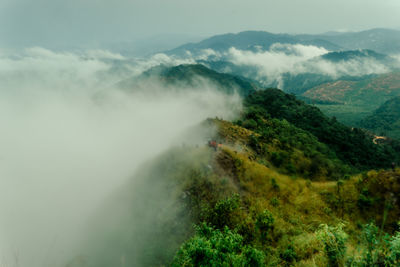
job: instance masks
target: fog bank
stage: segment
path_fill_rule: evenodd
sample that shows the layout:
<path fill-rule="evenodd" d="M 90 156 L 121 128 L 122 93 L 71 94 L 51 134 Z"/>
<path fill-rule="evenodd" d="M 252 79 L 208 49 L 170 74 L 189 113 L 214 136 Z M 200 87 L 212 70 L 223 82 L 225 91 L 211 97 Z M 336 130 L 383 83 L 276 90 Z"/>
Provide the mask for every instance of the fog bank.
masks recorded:
<path fill-rule="evenodd" d="M 232 118 L 240 107 L 240 98 L 236 95 L 228 96 L 220 93 L 209 84 L 206 88 L 185 88 L 181 90 L 171 90 L 156 82 L 151 83 L 151 90 L 122 91 L 114 86 L 119 81 L 141 71 L 136 66 L 150 66 L 156 62 L 133 64 L 121 56 L 105 51 L 93 51 L 84 54 L 58 53 L 40 48 L 34 48 L 20 53 L 0 55 L 0 123 L 2 127 L 0 135 L 0 210 L 2 218 L 0 222 L 0 265 L 30 267 L 65 266 L 66 261 L 79 253 L 76 248 L 83 235 L 82 229 L 102 201 L 130 178 L 138 166 L 175 144 L 180 144 L 185 141 L 178 138 L 183 131 L 209 117 Z"/>

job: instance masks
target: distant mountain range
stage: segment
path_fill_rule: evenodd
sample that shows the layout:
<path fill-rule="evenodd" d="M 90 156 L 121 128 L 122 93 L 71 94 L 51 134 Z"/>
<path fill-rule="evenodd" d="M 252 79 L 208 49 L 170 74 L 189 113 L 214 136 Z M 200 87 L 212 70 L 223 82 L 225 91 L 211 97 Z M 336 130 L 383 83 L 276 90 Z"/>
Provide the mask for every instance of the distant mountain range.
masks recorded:
<path fill-rule="evenodd" d="M 272 44 L 276 43 L 295 44 L 312 45 L 325 48 L 331 51 L 365 49 L 373 50 L 377 52 L 389 54 L 394 53 L 400 53 L 400 31 L 388 29 L 373 29 L 359 32 L 350 32 L 340 33 L 340 32 L 321 34 L 276 34 L 263 31 L 246 31 L 235 34 L 231 33 L 221 35 L 217 35 L 196 43 L 189 43 L 166 52 L 170 54 L 183 54 L 187 51 L 194 53 L 204 49 L 212 49 L 216 51 L 223 51 L 232 47 L 244 50 L 254 50 L 259 49 L 268 50 Z"/>
<path fill-rule="evenodd" d="M 232 34 L 217 35 L 196 43 L 189 43 L 165 52 L 171 56 L 194 59 L 199 63 L 219 72 L 242 76 L 258 82 L 265 87 L 276 87 L 288 92 L 299 95 L 314 87 L 322 84 L 339 80 L 354 81 L 367 78 L 371 75 L 384 73 L 400 69 L 400 61 L 392 55 L 400 52 L 400 31 L 385 29 L 373 29 L 368 31 L 343 33 L 333 32 L 322 34 L 277 34 L 261 31 L 248 31 Z M 234 53 L 239 50 L 239 56 Z M 237 49 L 232 51 L 231 47 Z"/>
<path fill-rule="evenodd" d="M 326 83 L 336 81 L 339 79 L 349 81 L 358 81 L 369 77 L 377 71 L 381 72 L 381 69 L 393 70 L 397 69 L 398 63 L 394 58 L 371 50 L 352 50 L 348 51 L 336 51 L 327 53 L 298 63 L 296 67 L 302 71 L 291 70 L 280 74 L 277 78 L 272 77 L 277 73 L 264 73 L 260 75 L 260 71 L 258 66 L 235 64 L 227 59 L 217 60 L 198 60 L 197 62 L 219 72 L 242 76 L 259 82 L 265 87 L 278 87 L 287 92 L 299 95 L 316 86 Z M 333 76 L 329 71 L 336 72 Z"/>
<path fill-rule="evenodd" d="M 256 51 L 260 49 L 267 50 L 275 43 L 294 44 L 312 45 L 325 48 L 328 50 L 340 50 L 342 47 L 316 36 L 316 38 L 299 38 L 295 35 L 283 34 L 277 34 L 261 31 L 245 31 L 236 34 L 230 33 L 229 34 L 217 35 L 196 43 L 189 43 L 178 47 L 167 52 L 168 54 L 185 55 L 187 51 L 195 54 L 200 52 L 205 49 L 212 49 L 215 51 L 221 52 L 233 47 L 243 50 L 251 50 Z"/>
<path fill-rule="evenodd" d="M 246 96 L 257 90 L 270 87 L 281 89 L 288 93 L 293 93 L 308 103 L 315 104 L 329 116 L 334 116 L 340 121 L 352 126 L 361 126 L 360 122 L 386 101 L 400 95 L 400 62 L 395 54 L 400 52 L 400 30 L 373 29 L 360 32 L 332 32 L 321 34 L 277 34 L 260 31 L 248 31 L 232 34 L 217 35 L 196 43 L 189 43 L 165 52 L 171 58 L 186 59 L 197 64 L 189 65 L 161 65 L 149 69 L 139 76 L 122 81 L 119 85 L 127 90 L 144 81 L 157 81 L 175 88 L 195 87 L 206 82 L 217 86 L 220 91 L 227 93 L 239 92 L 241 96 Z"/>
<path fill-rule="evenodd" d="M 379 28 L 363 31 L 357 32 L 337 33 L 333 34 L 311 35 L 301 35 L 298 37 L 314 39 L 317 36 L 322 39 L 333 43 L 340 46 L 344 49 L 368 49 L 376 51 L 382 53 L 390 54 L 395 53 L 400 53 L 400 31 L 398 30 Z"/>

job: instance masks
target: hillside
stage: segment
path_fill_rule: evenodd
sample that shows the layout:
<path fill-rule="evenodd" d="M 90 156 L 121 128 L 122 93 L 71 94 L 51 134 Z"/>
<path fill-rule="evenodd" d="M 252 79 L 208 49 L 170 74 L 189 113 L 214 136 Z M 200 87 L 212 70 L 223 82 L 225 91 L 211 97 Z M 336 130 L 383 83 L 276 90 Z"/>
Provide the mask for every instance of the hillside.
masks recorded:
<path fill-rule="evenodd" d="M 218 72 L 244 77 L 257 82 L 264 87 L 272 87 L 281 89 L 293 94 L 300 95 L 312 88 L 328 83 L 340 81 L 356 82 L 368 79 L 372 76 L 399 70 L 400 64 L 395 55 L 400 49 L 399 43 L 400 31 L 381 29 L 374 29 L 369 31 L 345 33 L 318 34 L 314 35 L 306 34 L 277 34 L 260 31 L 247 31 L 213 36 L 197 43 L 189 43 L 165 52 L 170 56 L 185 59 L 189 58 Z M 288 62 L 284 66 L 279 62 Z"/>
<path fill-rule="evenodd" d="M 400 72 L 394 72 L 356 81 L 339 81 L 320 85 L 305 92 L 303 95 L 312 99 L 320 100 L 324 100 L 342 103 L 348 103 L 364 105 L 378 106 L 390 98 L 399 94 L 400 90 Z"/>
<path fill-rule="evenodd" d="M 360 126 L 372 131 L 378 135 L 391 137 L 392 138 L 400 139 L 400 97 L 395 97 L 382 104 L 379 108 L 374 111 L 372 115 L 366 117 L 360 122 Z"/>
<path fill-rule="evenodd" d="M 299 62 L 292 68 L 297 68 L 302 71 L 284 71 L 278 75 L 275 71 L 272 63 L 264 62 L 260 65 L 254 64 L 240 64 L 230 61 L 230 57 L 224 58 L 212 58 L 208 60 L 198 60 L 197 62 L 202 64 L 213 70 L 223 73 L 227 73 L 246 77 L 259 82 L 265 87 L 278 87 L 286 92 L 292 93 L 300 95 L 315 87 L 329 83 L 340 81 L 359 82 L 378 75 L 380 73 L 392 70 L 397 70 L 398 63 L 394 58 L 369 50 L 348 50 L 350 51 L 329 52 L 320 56 L 313 57 L 309 59 Z M 289 54 L 284 56 L 280 55 L 283 59 L 287 57 L 289 59 L 294 56 Z M 270 71 L 264 71 L 263 67 L 269 70 Z M 259 57 L 263 56 L 262 52 Z M 273 51 L 270 55 L 274 55 Z"/>
<path fill-rule="evenodd" d="M 260 89 L 250 81 L 236 76 L 216 72 L 201 65 L 181 65 L 176 67 L 158 66 L 126 82 L 126 91 L 135 83 L 163 83 L 181 91 L 188 86 L 207 83 L 228 94 L 238 89 L 243 98 L 243 110 L 236 120 L 209 119 L 191 129 L 179 139 L 181 145 L 174 146 L 141 166 L 129 182 L 123 185 L 106 200 L 93 216 L 81 245 L 81 255 L 71 260 L 68 266 L 79 267 L 137 266 L 366 266 L 383 262 L 391 267 L 399 264 L 397 241 L 400 236 L 398 222 L 400 207 L 395 196 L 400 193 L 400 169 L 390 170 L 393 162 L 400 163 L 399 144 L 395 139 L 381 145 L 373 143 L 371 135 L 359 129 L 348 127 L 325 115 L 318 109 L 278 89 Z M 206 144 L 212 140 L 220 145 L 214 147 Z M 192 141 L 194 136 L 202 136 L 201 141 Z"/>
<path fill-rule="evenodd" d="M 281 136 L 282 128 L 294 127 L 284 121 L 270 119 L 264 122 L 275 132 L 269 139 L 259 138 L 254 144 L 254 137 L 259 137 L 259 128 L 253 131 L 223 120 L 209 119 L 201 127 L 216 127 L 216 138 L 223 143 L 217 151 L 204 145 L 176 147 L 166 152 L 144 166 L 135 176 L 135 181 L 125 186 L 115 195 L 115 199 L 96 218 L 96 233 L 89 242 L 89 246 L 95 244 L 84 259 L 88 266 L 100 267 L 120 264 L 122 260 L 127 265 L 140 265 L 205 266 L 214 265 L 253 266 L 322 266 L 338 266 L 368 266 L 368 248 L 373 244 L 375 256 L 393 262 L 392 267 L 399 261 L 391 256 L 397 251 L 390 248 L 392 240 L 387 236 L 387 243 L 375 243 L 379 238 L 379 228 L 374 225 L 382 226 L 391 235 L 395 233 L 400 207 L 397 202 L 391 206 L 386 205 L 389 196 L 400 193 L 400 171 L 372 171 L 351 177 L 346 175 L 338 181 L 311 181 L 306 173 L 286 173 L 289 169 L 285 162 L 289 158 L 302 165 L 307 164 L 314 165 L 301 155 L 300 161 L 293 157 L 318 143 L 312 136 L 298 129 L 297 141 L 286 143 L 282 141 L 292 135 Z M 119 223 L 117 228 L 107 229 L 110 216 Z M 280 166 L 276 155 L 282 155 L 286 151 L 287 157 Z M 340 162 L 331 161 L 333 169 L 340 166 Z M 319 175 L 330 177 L 329 172 L 321 171 Z M 320 159 L 316 167 L 325 169 Z M 330 234 L 337 237 L 333 241 L 329 239 Z M 127 209 L 121 209 L 121 200 L 124 205 Z M 332 252 L 329 242 L 334 242 Z M 141 204 L 140 209 L 136 204 L 138 200 Z M 264 153 L 271 154 L 270 160 Z M 101 233 L 109 233 L 104 238 Z M 197 224 L 194 230 L 191 223 Z M 142 198 L 149 201 L 141 202 Z"/>
<path fill-rule="evenodd" d="M 252 92 L 244 98 L 244 109 L 237 120 L 208 119 L 190 129 L 179 139 L 180 144 L 168 149 L 139 167 L 131 179 L 110 195 L 92 217 L 80 248 L 81 255 L 71 260 L 68 267 L 149 266 L 364 266 L 371 266 L 383 261 L 390 267 L 398 266 L 400 259 L 396 242 L 400 237 L 398 222 L 400 207 L 396 197 L 400 192 L 400 169 L 390 170 L 393 161 L 400 163 L 398 143 L 374 144 L 370 136 L 358 129 L 349 128 L 326 116 L 319 110 L 277 89 L 267 89 Z M 213 139 L 219 146 L 207 145 Z"/>
<path fill-rule="evenodd" d="M 362 119 L 371 113 L 387 100 L 400 95 L 400 72 L 393 72 L 387 74 L 377 75 L 379 76 L 374 75 L 371 77 L 357 81 L 341 80 L 320 85 L 306 91 L 303 96 L 318 102 L 323 101 L 334 103 L 339 103 L 339 105 L 318 105 L 319 108 L 329 115 L 337 117 L 339 120 L 351 125 L 356 125 Z"/>
<path fill-rule="evenodd" d="M 318 138 L 320 142 L 324 143 L 335 152 L 338 157 L 346 163 L 362 169 L 389 167 L 393 159 L 399 159 L 394 147 L 381 147 L 373 144 L 371 138 L 366 135 L 362 130 L 355 128 L 351 128 L 339 123 L 336 119 L 325 116 L 318 108 L 308 105 L 301 101 L 297 100 L 294 96 L 286 94 L 280 90 L 276 89 L 268 89 L 254 93 L 245 99 L 245 106 L 250 110 L 257 110 L 262 117 L 269 116 L 273 118 L 284 119 L 295 126 L 309 132 Z"/>
<path fill-rule="evenodd" d="M 138 77 L 134 77 L 119 83 L 119 87 L 129 90 L 129 89 L 137 87 L 139 83 L 157 82 L 172 88 L 183 88 L 188 86 L 193 87 L 207 86 L 207 82 L 211 86 L 216 86 L 222 92 L 231 94 L 237 91 L 240 95 L 245 96 L 253 92 L 258 89 L 258 83 L 249 79 L 230 74 L 220 73 L 210 69 L 201 64 L 190 64 L 186 65 L 180 65 L 171 67 L 162 65 L 152 68 L 146 71 Z"/>
<path fill-rule="evenodd" d="M 329 61 L 336 62 L 352 60 L 359 60 L 365 58 L 377 60 L 383 62 L 387 62 L 390 58 L 386 55 L 375 52 L 376 51 L 365 49 L 367 50 L 352 50 L 342 51 L 332 52 L 322 55 L 321 58 Z"/>
<path fill-rule="evenodd" d="M 378 68 L 387 68 L 387 70 L 396 70 L 398 66 L 397 60 L 384 54 L 381 54 L 371 50 L 348 50 L 344 51 L 336 51 L 327 53 L 310 59 L 303 64 L 309 70 L 305 70 L 304 73 L 298 73 L 294 74 L 289 72 L 282 75 L 282 81 L 284 85 L 284 91 L 298 95 L 301 95 L 305 93 L 309 90 L 319 86 L 338 81 L 353 82 L 359 82 L 378 75 L 372 70 L 373 66 L 381 66 Z M 319 72 L 313 69 L 313 65 L 317 65 L 322 64 L 329 68 L 335 69 L 335 74 Z M 355 69 L 352 71 L 343 71 L 346 67 L 344 66 L 353 66 L 365 69 L 361 71 Z M 319 98 L 318 101 L 324 101 L 335 102 L 335 100 L 329 99 L 323 99 Z"/>

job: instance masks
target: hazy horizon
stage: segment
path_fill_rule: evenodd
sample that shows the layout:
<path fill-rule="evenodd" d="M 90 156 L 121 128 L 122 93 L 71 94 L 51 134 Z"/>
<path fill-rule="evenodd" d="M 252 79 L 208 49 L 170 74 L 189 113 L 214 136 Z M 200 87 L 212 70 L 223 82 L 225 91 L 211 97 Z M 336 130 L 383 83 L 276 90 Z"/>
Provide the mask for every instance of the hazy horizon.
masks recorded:
<path fill-rule="evenodd" d="M 371 0 L 337 1 L 333 2 L 310 0 L 292 2 L 288 0 L 280 1 L 220 1 L 216 2 L 207 0 L 201 2 L 177 0 L 167 1 L 130 1 L 122 0 L 110 2 L 104 0 L 98 1 L 91 0 L 81 1 L 61 1 L 39 0 L 34 2 L 27 0 L 3 0 L 0 4 L 0 47 L 25 47 L 40 46 L 48 48 L 90 47 L 98 47 L 105 44 L 132 42 L 138 45 L 157 44 L 170 48 L 186 42 L 195 41 L 218 34 L 235 33 L 247 30 L 258 30 L 276 33 L 322 33 L 332 31 L 359 31 L 374 28 L 383 28 L 400 29 L 400 2 L 394 0 L 382 1 Z M 335 12 L 340 15 L 340 19 L 336 16 Z"/>

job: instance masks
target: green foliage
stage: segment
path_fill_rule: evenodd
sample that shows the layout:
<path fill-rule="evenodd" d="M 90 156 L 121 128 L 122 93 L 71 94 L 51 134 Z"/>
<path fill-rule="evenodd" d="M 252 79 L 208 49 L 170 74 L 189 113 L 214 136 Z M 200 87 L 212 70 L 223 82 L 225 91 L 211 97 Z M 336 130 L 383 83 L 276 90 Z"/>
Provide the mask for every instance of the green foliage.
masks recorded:
<path fill-rule="evenodd" d="M 251 95 L 246 98 L 246 109 L 242 119 L 247 123 L 240 123 L 244 127 L 257 133 L 257 136 L 253 135 L 249 137 L 249 146 L 257 153 L 259 157 L 264 157 L 286 173 L 290 174 L 303 175 L 313 178 L 328 177 L 334 180 L 342 176 L 350 170 L 350 168 L 341 163 L 334 151 L 324 144 L 320 142 L 313 134 L 300 128 L 287 120 L 286 118 L 278 117 L 274 114 L 269 113 L 269 108 L 265 108 L 262 104 L 252 102 L 251 99 L 256 98 L 262 92 L 258 92 Z M 291 106 L 284 106 L 285 110 L 291 110 Z M 279 104 L 285 105 L 287 103 L 284 102 Z M 266 93 L 273 89 L 267 89 Z"/>
<path fill-rule="evenodd" d="M 173 261 L 172 266 L 264 266 L 264 254 L 260 251 L 250 246 L 245 246 L 243 243 L 243 237 L 237 233 L 233 232 L 226 227 L 222 230 L 215 229 L 204 223 L 197 227 L 196 228 L 196 235 L 183 244 L 177 253 Z"/>
<path fill-rule="evenodd" d="M 275 220 L 271 212 L 267 210 L 265 210 L 257 216 L 256 222 L 256 226 L 259 230 L 261 235 L 262 241 L 265 241 L 267 237 L 269 232 L 273 229 Z"/>
<path fill-rule="evenodd" d="M 352 79 L 348 80 L 341 79 L 340 81 L 329 82 L 313 88 L 304 93 L 303 97 L 311 99 L 314 104 L 317 103 L 319 108 L 326 114 L 330 116 L 336 116 L 342 122 L 352 126 L 359 126 L 363 127 L 368 126 L 363 122 L 359 123 L 363 119 L 370 116 L 372 111 L 376 109 L 386 101 L 399 95 L 400 77 L 398 72 L 393 72 L 380 75 L 361 76 L 359 80 Z M 384 126 L 385 122 L 381 124 L 378 120 L 371 118 L 364 122 L 367 123 L 372 122 L 372 125 L 380 126 Z"/>
<path fill-rule="evenodd" d="M 289 245 L 286 250 L 283 251 L 280 255 L 280 257 L 284 260 L 286 264 L 284 265 L 289 265 L 297 259 L 297 255 L 295 251 L 293 246 L 291 245 Z"/>
<path fill-rule="evenodd" d="M 385 259 L 385 263 L 389 266 L 400 266 L 400 232 L 396 232 L 396 234 L 389 240 L 389 244 L 388 249 L 389 247 L 389 252 Z"/>
<path fill-rule="evenodd" d="M 275 178 L 272 178 L 271 181 L 271 183 L 273 190 L 278 191 L 280 190 L 280 187 L 277 182 Z"/>
<path fill-rule="evenodd" d="M 270 204 L 275 207 L 279 206 L 280 203 L 278 198 L 274 197 L 270 200 Z"/>
<path fill-rule="evenodd" d="M 365 188 L 364 187 L 360 193 L 359 198 L 357 203 L 358 205 L 361 209 L 365 209 L 370 208 L 373 204 L 374 200 L 370 195 L 368 189 Z"/>
<path fill-rule="evenodd" d="M 389 168 L 393 160 L 397 161 L 400 157 L 400 153 L 396 152 L 399 144 L 394 144 L 379 146 L 373 144 L 371 137 L 361 130 L 356 128 L 351 128 L 344 125 L 333 119 L 326 117 L 318 108 L 308 105 L 303 102 L 298 100 L 292 95 L 286 94 L 280 90 L 276 89 L 268 89 L 254 93 L 248 96 L 244 102 L 246 109 L 246 113 L 245 117 L 251 118 L 258 123 L 256 130 L 261 134 L 262 138 L 265 142 L 274 138 L 279 140 L 283 149 L 294 147 L 303 151 L 307 154 L 319 154 L 313 157 L 315 162 L 312 168 L 311 172 L 318 171 L 319 166 L 324 166 L 324 169 L 328 169 L 330 161 L 326 159 L 334 160 L 337 156 L 343 162 L 359 169 L 380 168 Z M 275 121 L 269 122 L 269 117 L 275 118 Z M 320 142 L 326 144 L 328 148 L 321 146 Z M 280 163 L 280 158 L 274 156 L 278 163 Z M 303 141 L 303 145 L 299 144 Z M 335 171 L 334 168 L 330 171 Z"/>
<path fill-rule="evenodd" d="M 348 265 L 354 267 L 380 266 L 395 267 L 400 266 L 400 232 L 397 232 L 391 237 L 387 234 L 382 233 L 380 229 L 372 223 L 367 224 L 363 227 L 362 238 L 362 245 L 361 254 L 357 257 L 353 257 L 348 260 Z"/>
<path fill-rule="evenodd" d="M 346 251 L 346 241 L 348 237 L 346 233 L 343 230 L 344 224 L 339 224 L 334 227 L 326 225 L 327 224 L 322 224 L 319 229 L 317 233 L 317 237 L 323 243 L 330 267 L 343 266 L 344 264 L 344 259 Z"/>
<path fill-rule="evenodd" d="M 236 219 L 237 219 L 235 215 L 238 211 L 240 198 L 238 194 L 234 194 L 234 195 L 228 198 L 218 201 L 212 209 L 206 210 L 206 220 L 218 229 L 222 229 L 226 226 L 231 227 L 229 228 L 234 228 L 235 223 L 237 223 Z"/>
<path fill-rule="evenodd" d="M 256 90 L 257 86 L 254 82 L 240 76 L 217 72 L 208 68 L 201 64 L 184 64 L 171 67 L 163 65 L 156 66 L 144 72 L 139 78 L 139 80 L 160 79 L 164 84 L 169 85 L 173 88 L 177 88 L 181 89 L 187 86 L 195 87 L 204 82 L 204 80 L 213 83 L 222 92 L 229 94 L 236 92 L 243 96 L 250 94 Z M 134 87 L 131 80 L 128 80 L 121 83 L 122 87 Z"/>
<path fill-rule="evenodd" d="M 370 115 L 363 119 L 360 123 L 361 126 L 365 128 L 370 130 L 379 135 L 383 135 L 398 139 L 400 139 L 400 97 L 394 97 L 384 103 Z"/>

